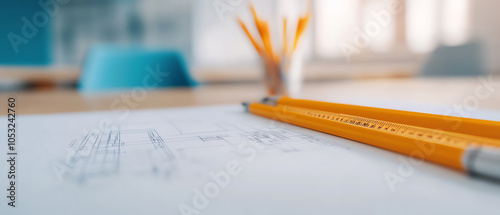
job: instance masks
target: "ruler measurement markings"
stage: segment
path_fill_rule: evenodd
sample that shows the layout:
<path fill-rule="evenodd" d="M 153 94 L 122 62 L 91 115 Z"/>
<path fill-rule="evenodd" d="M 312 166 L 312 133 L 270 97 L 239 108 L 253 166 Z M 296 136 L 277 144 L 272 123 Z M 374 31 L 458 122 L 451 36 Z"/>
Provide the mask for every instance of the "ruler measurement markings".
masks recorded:
<path fill-rule="evenodd" d="M 469 145 L 468 144 L 477 143 L 481 144 L 480 141 L 476 141 L 470 138 L 443 131 L 433 130 L 434 129 L 423 128 L 401 124 L 366 118 L 336 113 L 318 113 L 314 111 L 307 111 L 291 108 L 292 111 L 301 114 L 303 114 L 326 120 L 349 124 L 374 130 L 391 133 L 395 135 L 404 136 L 412 138 L 435 143 L 439 143 L 451 146 L 459 146 L 463 144 Z"/>

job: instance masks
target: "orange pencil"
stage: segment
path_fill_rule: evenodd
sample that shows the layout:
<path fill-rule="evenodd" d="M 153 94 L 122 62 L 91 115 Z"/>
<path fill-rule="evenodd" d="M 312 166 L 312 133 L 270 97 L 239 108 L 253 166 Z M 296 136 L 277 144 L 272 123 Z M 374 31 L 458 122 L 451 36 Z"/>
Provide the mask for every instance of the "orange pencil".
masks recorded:
<path fill-rule="evenodd" d="M 295 51 L 297 47 L 299 39 L 300 39 L 307 26 L 309 19 L 310 16 L 309 11 L 306 15 L 306 16 L 299 18 L 298 25 L 297 23 L 297 28 L 294 42 L 293 51 Z"/>
<path fill-rule="evenodd" d="M 260 22 L 260 21 L 257 14 L 254 6 L 252 5 L 250 5 L 250 9 L 254 18 L 254 21 L 256 25 Z"/>
<path fill-rule="evenodd" d="M 250 8 L 253 15 L 256 27 L 263 43 L 264 47 L 264 48 L 269 56 L 273 58 L 274 61 L 279 60 L 273 50 L 273 49 L 270 36 L 270 32 L 269 27 L 267 22 L 260 20 L 253 5 L 250 5 Z"/>
<path fill-rule="evenodd" d="M 253 37 L 246 26 L 242 20 L 238 18 L 238 21 L 240 25 L 245 32 L 247 36 L 250 40 L 253 45 L 259 54 L 262 54 L 262 49 L 261 47 Z"/>

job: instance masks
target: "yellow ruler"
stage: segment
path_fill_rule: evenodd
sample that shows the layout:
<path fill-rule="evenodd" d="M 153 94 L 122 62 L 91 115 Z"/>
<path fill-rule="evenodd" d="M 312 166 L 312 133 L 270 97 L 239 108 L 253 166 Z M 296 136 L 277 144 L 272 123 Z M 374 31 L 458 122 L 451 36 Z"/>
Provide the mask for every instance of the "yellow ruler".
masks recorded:
<path fill-rule="evenodd" d="M 303 127 L 353 140 L 411 156 L 443 165 L 456 169 L 500 179 L 500 139 L 490 138 L 411 125 L 347 114 L 281 104 L 277 102 L 275 106 L 258 103 L 248 104 L 248 111 L 254 114 Z"/>

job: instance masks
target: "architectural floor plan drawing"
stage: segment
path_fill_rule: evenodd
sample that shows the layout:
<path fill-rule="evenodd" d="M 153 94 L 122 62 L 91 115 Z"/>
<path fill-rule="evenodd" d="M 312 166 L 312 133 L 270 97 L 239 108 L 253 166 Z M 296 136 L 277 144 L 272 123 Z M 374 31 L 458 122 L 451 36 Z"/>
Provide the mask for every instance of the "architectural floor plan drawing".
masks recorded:
<path fill-rule="evenodd" d="M 259 149 L 263 153 L 281 153 L 298 152 L 319 147 L 334 146 L 333 142 L 302 133 L 296 129 L 272 128 L 255 128 L 251 124 L 230 122 L 206 122 L 193 120 L 195 121 L 166 121 L 153 123 L 133 124 L 124 123 L 119 125 L 113 125 L 111 129 L 90 132 L 82 137 L 71 141 L 67 148 L 74 156 L 70 157 L 78 165 L 69 176 L 84 182 L 95 177 L 99 177 L 126 172 L 133 174 L 134 172 L 142 174 L 147 173 L 168 175 L 173 173 L 175 165 L 180 162 L 186 163 L 207 162 L 203 160 L 221 156 L 236 155 L 246 146 L 251 146 Z"/>

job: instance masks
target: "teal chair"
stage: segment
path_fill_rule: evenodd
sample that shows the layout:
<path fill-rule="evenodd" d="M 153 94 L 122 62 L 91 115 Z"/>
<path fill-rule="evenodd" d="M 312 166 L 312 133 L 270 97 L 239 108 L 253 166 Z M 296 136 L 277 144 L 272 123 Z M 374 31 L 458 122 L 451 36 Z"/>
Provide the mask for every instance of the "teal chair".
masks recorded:
<path fill-rule="evenodd" d="M 421 76 L 432 77 L 462 76 L 478 76 L 486 74 L 487 70 L 485 67 L 482 47 L 480 41 L 472 41 L 462 45 L 449 47 L 445 46 L 440 46 L 431 54 L 429 59 L 422 68 Z"/>
<path fill-rule="evenodd" d="M 187 70 L 183 57 L 177 51 L 156 50 L 152 50 L 140 47 L 108 45 L 99 45 L 92 48 L 88 53 L 84 62 L 78 87 L 81 92 L 96 92 L 132 89 L 138 87 L 145 89 L 151 89 L 171 87 L 191 87 L 196 86 L 196 82 L 192 79 Z"/>

